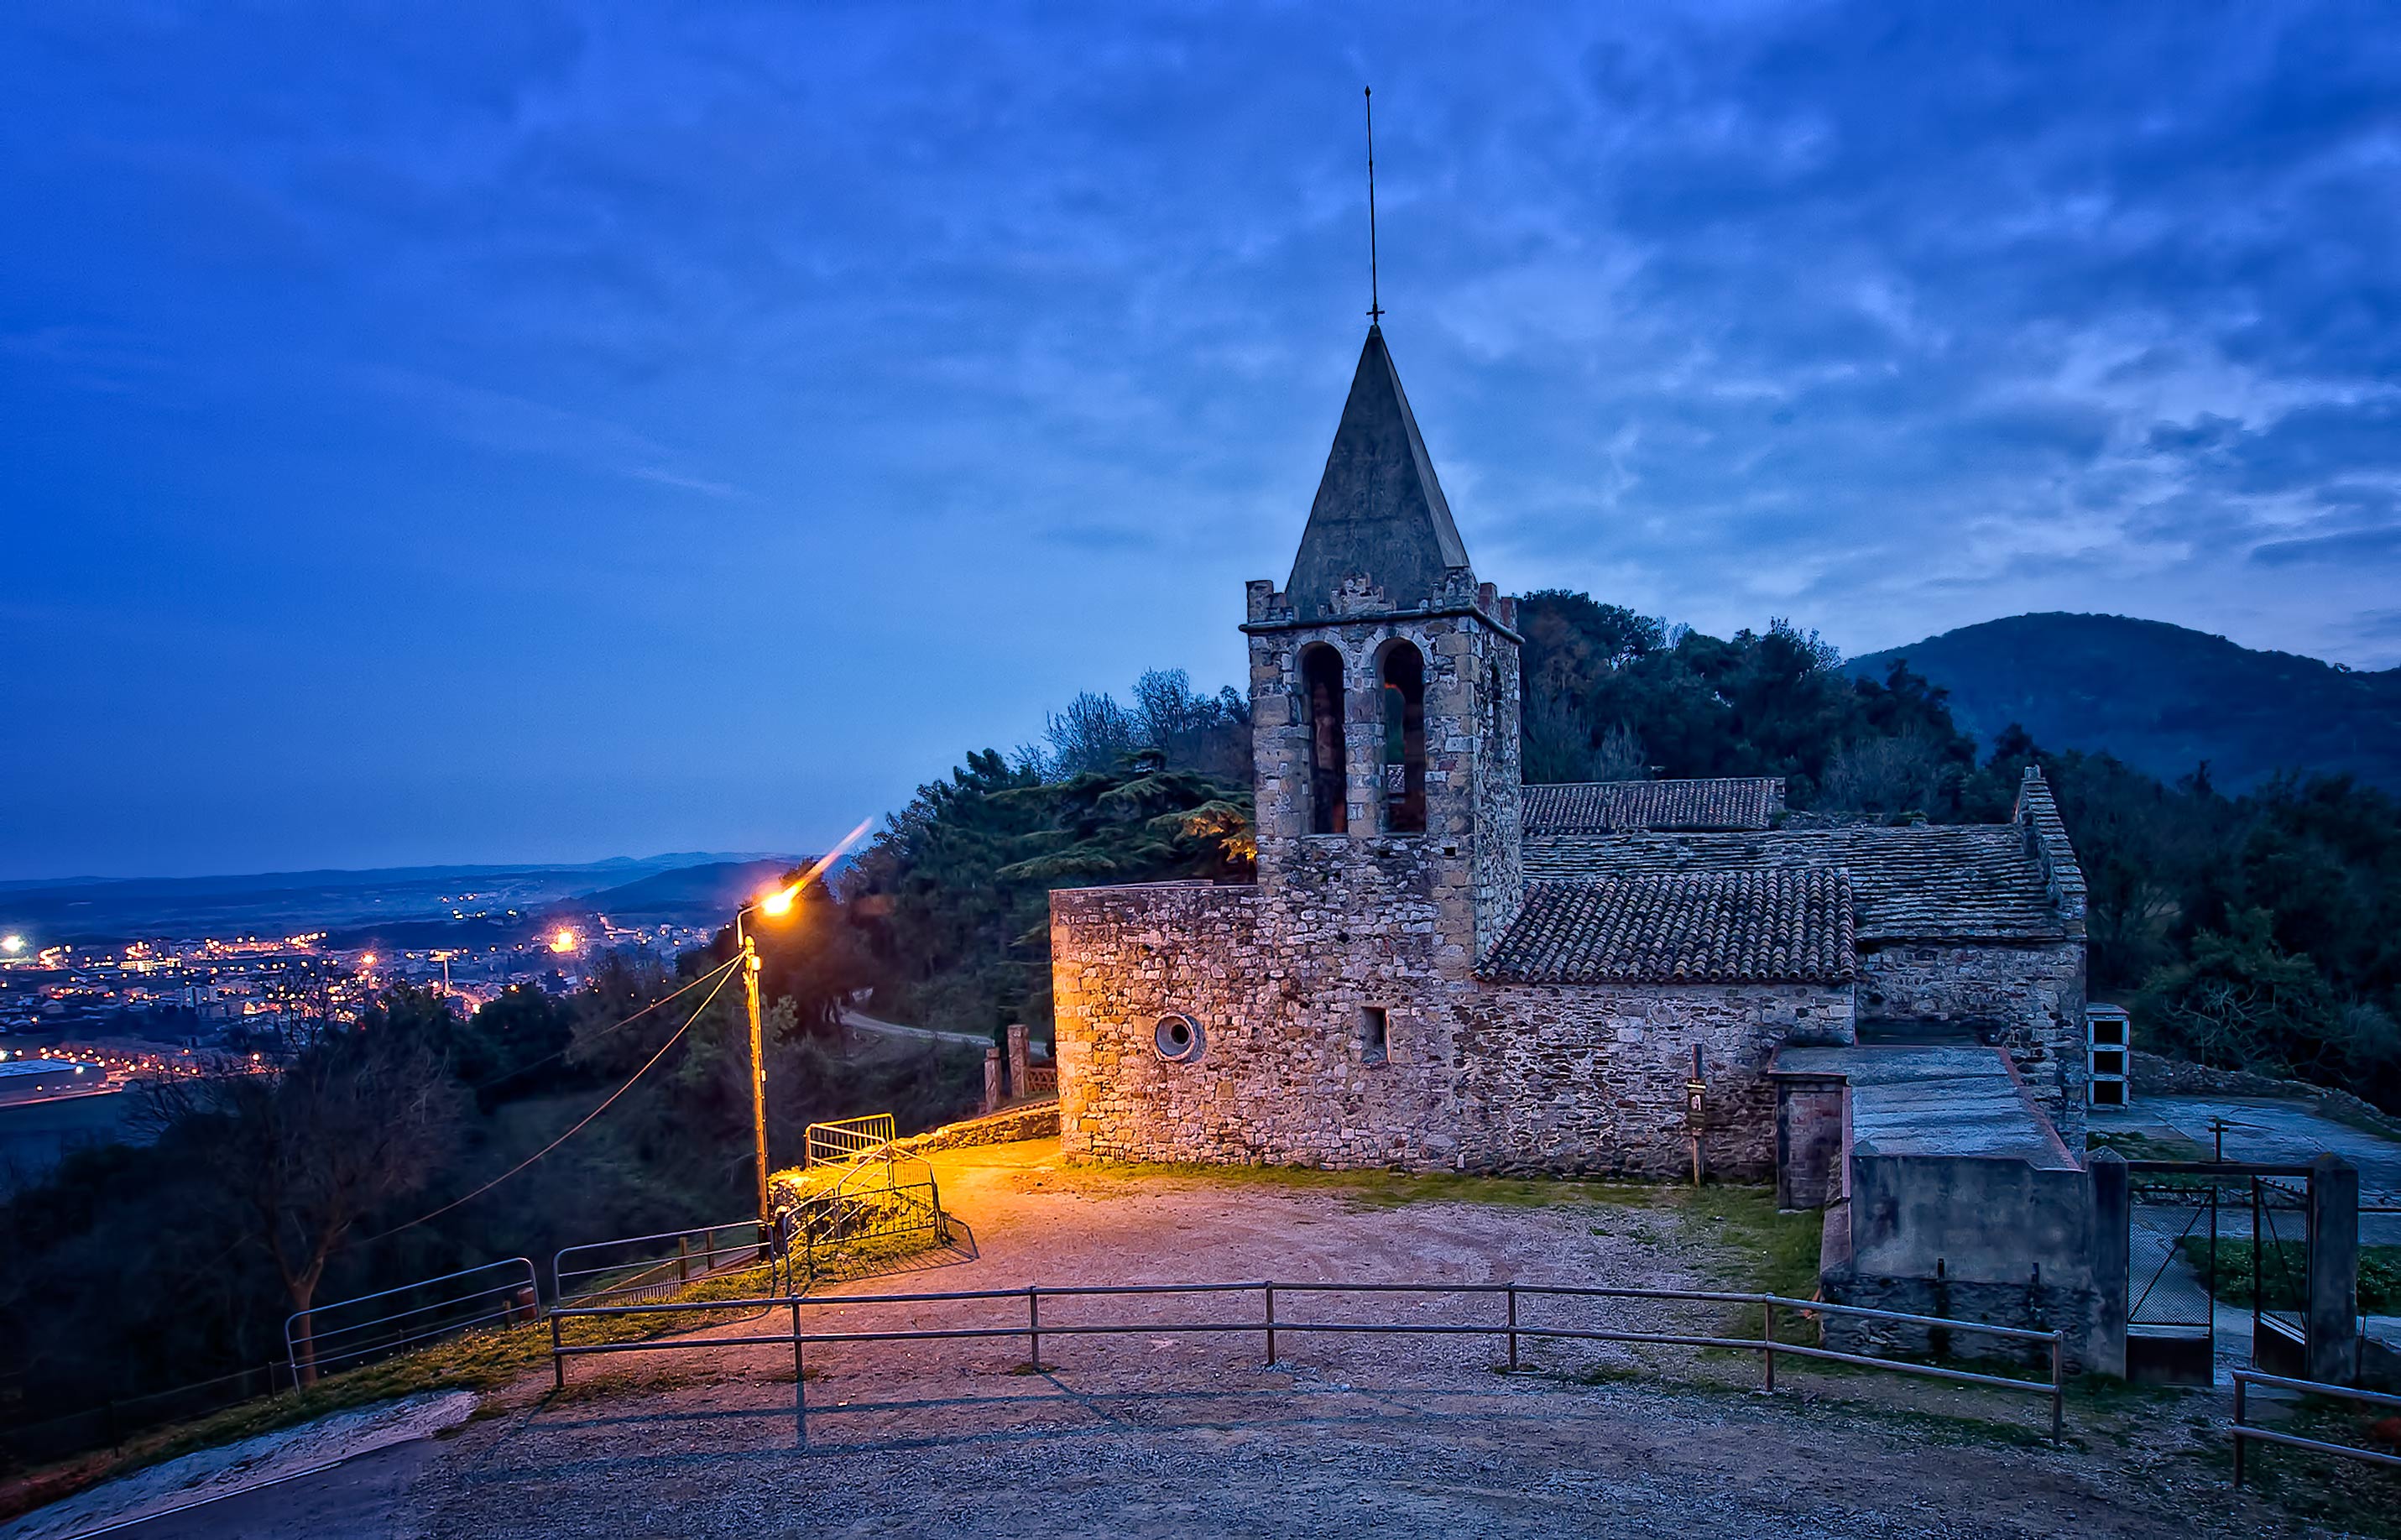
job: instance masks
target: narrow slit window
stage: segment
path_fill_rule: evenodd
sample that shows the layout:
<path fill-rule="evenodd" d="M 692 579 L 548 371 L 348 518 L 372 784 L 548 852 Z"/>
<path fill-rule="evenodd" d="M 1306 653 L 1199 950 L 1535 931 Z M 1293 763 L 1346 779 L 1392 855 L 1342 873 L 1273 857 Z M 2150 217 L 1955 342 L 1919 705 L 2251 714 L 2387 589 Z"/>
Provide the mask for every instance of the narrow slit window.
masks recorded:
<path fill-rule="evenodd" d="M 1389 1015 L 1387 1007 L 1364 1007 L 1361 1012 L 1361 1036 L 1362 1056 L 1365 1063 L 1371 1065 L 1385 1064 L 1389 1059 Z"/>

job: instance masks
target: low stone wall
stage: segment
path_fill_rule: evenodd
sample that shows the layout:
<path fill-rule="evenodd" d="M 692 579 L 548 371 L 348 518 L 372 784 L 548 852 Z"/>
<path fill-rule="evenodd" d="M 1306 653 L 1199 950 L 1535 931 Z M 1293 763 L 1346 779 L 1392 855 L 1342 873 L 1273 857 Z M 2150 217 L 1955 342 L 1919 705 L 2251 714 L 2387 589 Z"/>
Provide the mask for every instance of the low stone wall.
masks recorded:
<path fill-rule="evenodd" d="M 2096 1308 L 2092 1290 L 2043 1286 L 1959 1282 L 1950 1280 L 1830 1274 L 1821 1279 L 1821 1298 L 1827 1302 L 1975 1322 L 2013 1328 L 2065 1331 L 2064 1358 L 2070 1373 L 2089 1370 L 2078 1327 Z M 2050 1345 L 1976 1332 L 1831 1313 L 1820 1316 L 1822 1345 L 1832 1350 L 1874 1356 L 1971 1360 L 2049 1373 Z"/>
<path fill-rule="evenodd" d="M 2013 1160 L 1855 1156 L 1849 1199 L 1827 1208 L 1821 1237 L 1819 1298 L 1828 1302 L 2062 1334 L 2063 1358 L 2069 1371 L 2124 1374 L 2127 1269 L 2125 1166 L 2105 1151 L 2089 1171 L 2039 1169 Z M 1982 1357 L 2047 1368 L 2049 1347 L 1970 1332 L 1829 1314 L 1822 1318 L 1825 1346 L 1862 1354 Z"/>
<path fill-rule="evenodd" d="M 1049 1099 L 1002 1110 L 995 1114 L 953 1123 L 897 1142 L 899 1148 L 921 1154 L 946 1149 L 1008 1143 L 1057 1136 L 1060 1131 L 1060 1107 L 1057 1099 Z"/>
<path fill-rule="evenodd" d="M 2134 1097 L 2163 1094 L 2216 1095 L 2302 1101 L 2328 1117 L 2377 1128 L 2395 1137 L 2401 1137 L 2401 1121 L 2356 1096 L 2336 1089 L 2245 1071 L 2216 1068 L 2136 1050 L 2132 1053 Z"/>

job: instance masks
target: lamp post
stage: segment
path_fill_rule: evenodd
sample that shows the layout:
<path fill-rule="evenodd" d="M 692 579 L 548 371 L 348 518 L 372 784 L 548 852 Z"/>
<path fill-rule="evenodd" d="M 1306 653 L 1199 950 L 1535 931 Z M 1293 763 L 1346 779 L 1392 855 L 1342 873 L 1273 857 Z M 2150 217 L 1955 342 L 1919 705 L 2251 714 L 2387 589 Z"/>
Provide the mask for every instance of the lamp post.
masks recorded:
<path fill-rule="evenodd" d="M 807 878 L 773 891 L 736 910 L 734 926 L 740 955 L 739 967 L 744 985 L 749 1054 L 754 1142 L 754 1164 L 758 1210 L 762 1231 L 772 1221 L 765 1109 L 765 1088 L 760 981 L 761 963 L 753 939 L 742 924 L 745 916 L 755 911 L 775 917 L 789 913 L 799 891 Z"/>
<path fill-rule="evenodd" d="M 751 1076 L 756 1189 L 761 1234 L 771 1220 L 771 1213 L 765 1120 L 764 1074 L 760 992 L 761 961 L 752 939 L 743 928 L 741 921 L 748 906 L 735 916 L 736 934 L 741 953 L 740 969 L 744 983 Z"/>
<path fill-rule="evenodd" d="M 823 876 L 835 860 L 871 828 L 872 819 L 864 821 L 795 879 L 737 908 L 734 919 L 745 991 L 751 1070 L 755 1179 L 762 1241 L 773 1219 L 769 1183 L 760 983 L 761 962 L 753 940 L 743 925 L 744 917 L 755 911 L 773 918 L 786 915 L 808 884 Z"/>

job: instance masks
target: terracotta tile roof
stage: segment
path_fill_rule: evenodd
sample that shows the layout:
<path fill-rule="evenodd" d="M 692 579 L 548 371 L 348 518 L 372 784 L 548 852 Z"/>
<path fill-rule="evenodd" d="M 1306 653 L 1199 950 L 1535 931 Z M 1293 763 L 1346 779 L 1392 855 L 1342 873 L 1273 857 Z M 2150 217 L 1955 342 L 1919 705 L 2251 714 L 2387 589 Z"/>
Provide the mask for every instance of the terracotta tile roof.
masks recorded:
<path fill-rule="evenodd" d="M 1857 909 L 1857 935 L 1862 941 L 1944 940 L 2034 941 L 2064 939 L 2068 933 L 2049 880 L 2022 824 L 1811 829 L 1729 832 L 1527 835 L 1523 868 L 1530 883 L 1604 879 L 1672 873 L 1730 873 L 1838 867 L 1847 871 Z"/>
<path fill-rule="evenodd" d="M 1768 829 L 1784 808 L 1784 782 L 1779 777 L 1527 785 L 1523 790 L 1523 828 L 1527 833 L 1592 833 L 1636 830 L 1692 830 L 1741 831 Z"/>
<path fill-rule="evenodd" d="M 1522 910 L 1482 971 L 1498 981 L 1563 984 L 1845 982 L 1854 974 L 1855 952 L 1849 880 L 1839 869 L 1799 868 L 1722 872 L 1653 873 L 1605 880 L 1530 884 Z"/>

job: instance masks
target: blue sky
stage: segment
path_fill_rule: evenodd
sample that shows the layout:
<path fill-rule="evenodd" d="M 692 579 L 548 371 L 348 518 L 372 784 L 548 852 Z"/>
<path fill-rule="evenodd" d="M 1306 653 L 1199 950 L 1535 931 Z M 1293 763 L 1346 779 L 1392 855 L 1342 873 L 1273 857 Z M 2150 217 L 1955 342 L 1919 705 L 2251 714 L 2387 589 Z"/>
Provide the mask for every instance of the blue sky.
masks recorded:
<path fill-rule="evenodd" d="M 1241 582 L 1287 569 L 1364 328 L 1365 242 L 1358 90 L 1376 87 L 1386 329 L 1479 573 L 1514 589 L 1563 584 L 1721 632 L 1785 614 L 1858 653 L 2033 608 L 2133 612 L 2366 667 L 2401 663 L 2401 32 L 2377 6 L 1031 7 L 27 5 L 0 17 L 0 877 L 812 847 L 981 745 L 1020 743 L 1075 692 L 1178 665 L 1210 686 L 1240 678 Z"/>

